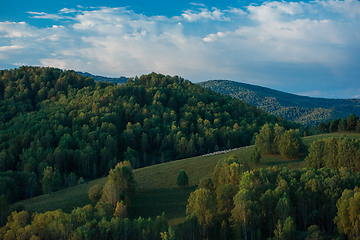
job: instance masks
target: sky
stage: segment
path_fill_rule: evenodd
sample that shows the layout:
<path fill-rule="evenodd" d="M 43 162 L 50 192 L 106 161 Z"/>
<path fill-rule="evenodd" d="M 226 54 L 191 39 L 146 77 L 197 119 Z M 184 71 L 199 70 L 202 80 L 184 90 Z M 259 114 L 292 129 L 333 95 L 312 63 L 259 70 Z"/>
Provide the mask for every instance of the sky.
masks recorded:
<path fill-rule="evenodd" d="M 181 1 L 159 1 L 129 0 L 107 1 L 81 0 L 49 1 L 39 0 L 29 1 L 19 0 L 15 1 L 2 1 L 0 11 L 0 69 L 8 69 L 17 68 L 23 65 L 46 66 L 79 71 L 110 77 L 126 76 L 131 77 L 155 72 L 173 76 L 178 75 L 195 83 L 203 81 L 218 79 L 230 80 L 263 86 L 282 91 L 306 96 L 330 98 L 360 98 L 360 1 L 349 0 L 343 1 L 326 0 L 322 1 L 239 1 L 235 0 Z"/>

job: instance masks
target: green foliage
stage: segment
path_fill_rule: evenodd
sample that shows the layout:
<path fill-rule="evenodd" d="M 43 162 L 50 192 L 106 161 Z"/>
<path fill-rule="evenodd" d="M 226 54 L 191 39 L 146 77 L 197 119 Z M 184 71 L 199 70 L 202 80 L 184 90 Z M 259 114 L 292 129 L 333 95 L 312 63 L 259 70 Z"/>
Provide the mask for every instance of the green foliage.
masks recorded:
<path fill-rule="evenodd" d="M 177 178 L 176 184 L 181 188 L 183 188 L 189 185 L 189 179 L 185 171 L 183 170 L 181 170 Z"/>
<path fill-rule="evenodd" d="M 254 163 L 252 164 L 258 165 L 260 164 L 261 156 L 260 152 L 258 151 L 257 147 L 254 147 L 253 151 L 250 156 L 249 162 Z"/>
<path fill-rule="evenodd" d="M 150 218 L 146 220 L 142 218 L 131 220 L 125 218 L 113 217 L 109 216 L 101 218 L 98 210 L 90 205 L 80 208 L 76 208 L 69 214 L 62 212 L 61 210 L 51 211 L 44 213 L 33 213 L 31 223 L 29 220 L 29 213 L 25 211 L 18 212 L 14 212 L 9 216 L 7 224 L 0 228 L 0 239 L 90 239 L 117 239 L 121 240 L 132 239 L 152 239 L 156 240 L 167 239 L 176 239 L 175 232 L 172 227 L 167 228 L 166 218 L 162 215 L 157 217 L 155 221 Z M 164 226 L 159 227 L 159 223 Z"/>
<path fill-rule="evenodd" d="M 88 192 L 89 198 L 91 201 L 95 203 L 99 201 L 102 195 L 102 187 L 100 185 L 96 184 L 90 188 Z"/>
<path fill-rule="evenodd" d="M 58 170 L 61 180 L 56 188 L 73 187 L 74 174 L 70 179 L 68 174 L 72 172 L 79 178 L 91 179 L 104 176 L 122 159 L 130 161 L 134 169 L 162 162 L 200 155 L 217 149 L 241 147 L 250 144 L 255 134 L 264 123 L 278 124 L 287 129 L 300 126 L 269 114 L 239 100 L 215 93 L 176 76 L 172 77 L 154 73 L 131 79 L 124 85 L 114 85 L 109 83 L 97 82 L 77 74 L 73 71 L 64 71 L 52 68 L 22 67 L 18 69 L 0 71 L 0 171 L 26 172 L 35 174 L 31 184 L 35 190 L 42 180 L 42 170 L 48 166 Z M 19 192 L 8 198 L 10 202 L 37 195 L 41 191 L 34 191 L 28 194 L 23 194 L 22 188 L 16 188 Z"/>
<path fill-rule="evenodd" d="M 198 220 L 199 224 L 202 228 L 202 234 L 205 236 L 208 227 L 210 227 L 213 223 L 214 214 L 215 200 L 213 196 L 209 190 L 205 189 L 198 189 L 191 193 L 189 198 L 188 200 L 188 204 L 186 207 L 186 212 L 188 215 L 195 214 Z"/>
<path fill-rule="evenodd" d="M 321 227 L 331 235 L 334 228 L 333 219 L 336 214 L 336 202 L 340 197 L 344 188 L 352 189 L 360 182 L 358 173 L 352 174 L 348 168 L 340 171 L 328 169 L 307 169 L 297 170 L 281 169 L 273 167 L 268 169 L 257 169 L 239 174 L 241 178 L 236 185 L 241 186 L 241 189 L 247 189 L 250 193 L 248 197 L 254 204 L 253 210 L 260 209 L 258 213 L 252 218 L 247 226 L 248 240 L 251 236 L 262 239 L 272 237 L 279 215 L 274 211 L 280 199 L 286 196 L 291 202 L 290 215 L 299 230 L 306 229 L 313 224 Z M 165 209 L 171 208 L 175 205 L 182 205 L 181 201 L 169 203 L 172 198 L 180 199 L 180 195 L 174 195 L 180 192 L 188 198 L 190 189 L 194 189 L 199 179 L 209 174 L 218 161 L 218 167 L 228 166 L 239 161 L 227 154 L 225 159 L 219 160 L 220 156 L 207 158 L 201 157 L 172 162 L 165 164 L 134 170 L 137 180 L 138 198 L 144 201 L 131 202 L 135 208 L 131 210 L 135 212 L 136 225 L 132 225 L 132 220 L 119 220 L 108 218 L 100 223 L 103 215 L 96 209 L 86 215 L 95 215 L 97 220 L 93 224 L 89 219 L 86 226 L 78 224 L 79 229 L 72 230 L 72 236 L 76 236 L 86 227 L 89 235 L 94 237 L 90 232 L 101 232 L 109 238 L 115 238 L 113 234 L 120 234 L 124 226 L 128 226 L 128 239 L 135 238 L 135 233 L 139 235 L 139 228 L 147 236 L 149 229 L 153 229 L 149 220 L 137 219 L 136 214 L 149 216 L 148 207 L 154 211 L 165 204 Z M 182 236 L 186 239 L 198 239 L 199 228 L 196 216 L 189 215 L 187 219 L 177 227 L 173 227 L 177 236 Z M 229 204 L 228 199 L 237 194 L 238 189 L 233 196 L 233 187 L 226 184 L 218 187 L 217 193 L 211 186 L 208 190 L 215 200 L 215 209 L 219 209 L 226 205 L 233 209 L 234 205 Z M 180 191 L 176 190 L 175 181 L 170 181 L 183 168 L 189 175 L 191 179 L 188 190 Z M 231 216 L 224 218 L 224 214 L 218 214 L 218 211 L 213 211 L 214 217 L 210 226 L 206 231 L 218 239 L 220 223 L 228 220 Z M 242 157 L 248 159 L 253 149 L 249 147 L 230 153 L 236 155 L 238 159 Z M 221 231 L 221 236 L 226 231 L 229 239 L 234 239 L 236 234 L 234 231 L 227 231 L 224 227 Z M 159 237 L 161 232 L 166 232 L 168 228 L 164 227 L 160 231 L 150 230 L 153 235 Z M 320 137 L 328 137 L 325 135 L 304 138 L 307 145 L 313 140 Z M 66 191 L 80 191 L 79 186 L 68 189 L 62 190 L 60 195 L 64 196 Z M 86 188 L 85 195 L 93 182 L 80 186 Z M 171 217 L 178 216 L 178 212 L 170 211 Z M 261 167 L 267 162 L 267 157 L 264 157 Z M 244 232 L 240 227 L 239 233 L 242 237 Z M 284 221 L 281 225 L 281 231 L 284 232 Z M 35 201 L 40 202 L 42 198 L 48 196 L 42 196 Z M 60 192 L 55 192 L 50 197 L 54 197 Z M 67 201 L 75 197 L 66 197 Z M 184 211 L 185 206 L 179 209 Z M 251 231 L 252 227 L 256 230 Z M 279 161 L 279 158 L 273 161 Z"/>
<path fill-rule="evenodd" d="M 338 210 L 335 218 L 335 222 L 341 234 L 346 234 L 349 239 L 359 239 L 360 219 L 360 208 L 359 204 L 360 200 L 360 189 L 356 186 L 354 190 L 345 189 L 342 194 L 341 198 L 338 200 L 336 205 Z"/>
<path fill-rule="evenodd" d="M 322 122 L 320 122 L 318 126 L 318 131 L 320 134 L 324 133 L 325 129 L 324 123 Z"/>
<path fill-rule="evenodd" d="M 127 210 L 126 206 L 122 200 L 121 202 L 117 202 L 115 210 L 113 215 L 118 218 L 123 219 L 127 217 Z"/>
<path fill-rule="evenodd" d="M 281 136 L 279 146 L 280 154 L 285 157 L 289 159 L 293 159 L 299 156 L 301 152 L 303 144 L 302 141 L 299 130 L 293 130 L 291 129 L 287 131 Z"/>
<path fill-rule="evenodd" d="M 56 180 L 57 182 L 56 175 L 56 170 L 54 170 L 51 166 L 50 168 L 49 166 L 45 168 L 43 172 L 43 178 L 41 182 L 42 184 L 43 193 L 50 193 L 56 189 Z"/>
<path fill-rule="evenodd" d="M 333 138 L 315 141 L 311 144 L 309 149 L 309 153 L 305 160 L 308 166 L 315 168 L 327 167 L 336 169 L 340 169 L 346 167 L 350 169 L 354 172 L 360 171 L 360 143 L 359 139 L 350 139 L 344 136 L 337 139 Z"/>
<path fill-rule="evenodd" d="M 291 129 L 287 131 L 283 128 L 277 125 L 274 126 L 270 124 L 265 124 L 260 130 L 259 134 L 256 134 L 255 145 L 258 150 L 263 154 L 270 154 L 279 153 L 283 156 L 289 159 L 293 159 L 299 156 L 303 147 L 301 135 L 299 130 L 295 130 Z"/>
<path fill-rule="evenodd" d="M 110 203 L 113 207 L 115 209 L 118 202 L 124 201 L 125 205 L 129 205 L 129 197 L 133 194 L 135 181 L 133 175 L 131 167 L 129 162 L 124 162 L 118 164 L 114 169 L 110 170 L 107 182 L 103 188 L 101 201 L 104 202 Z"/>
<path fill-rule="evenodd" d="M 259 134 L 256 135 L 255 144 L 257 148 L 263 154 L 267 154 L 276 153 L 277 151 L 276 146 L 274 141 L 275 137 L 274 126 L 273 126 L 269 124 L 265 124 L 261 129 L 259 133 Z"/>

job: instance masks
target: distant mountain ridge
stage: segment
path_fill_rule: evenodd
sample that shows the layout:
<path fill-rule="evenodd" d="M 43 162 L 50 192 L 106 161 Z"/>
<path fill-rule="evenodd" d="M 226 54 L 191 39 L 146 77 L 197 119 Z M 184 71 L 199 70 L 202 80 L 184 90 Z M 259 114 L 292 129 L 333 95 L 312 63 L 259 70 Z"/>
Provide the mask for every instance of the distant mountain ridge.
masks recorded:
<path fill-rule="evenodd" d="M 95 80 L 93 81 L 110 82 L 114 83 L 114 85 L 123 84 L 125 84 L 129 78 L 122 76 L 118 78 L 112 78 L 101 76 L 91 74 L 87 72 L 84 73 L 80 71 L 75 72 L 83 76 L 87 77 L 91 77 Z"/>
<path fill-rule="evenodd" d="M 234 97 L 256 106 L 268 112 L 302 124 L 318 124 L 319 122 L 333 119 L 346 117 L 353 113 L 358 116 L 360 113 L 360 99 L 330 99 L 310 97 L 296 95 L 279 91 L 264 87 L 243 83 L 226 80 L 211 80 L 199 83 L 199 85 L 210 89 L 214 91 Z"/>

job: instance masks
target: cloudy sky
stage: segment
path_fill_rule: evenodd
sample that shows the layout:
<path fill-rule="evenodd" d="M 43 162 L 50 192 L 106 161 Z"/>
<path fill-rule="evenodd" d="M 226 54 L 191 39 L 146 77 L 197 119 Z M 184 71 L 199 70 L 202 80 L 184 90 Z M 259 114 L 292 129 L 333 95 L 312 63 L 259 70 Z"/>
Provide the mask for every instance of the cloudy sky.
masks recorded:
<path fill-rule="evenodd" d="M 269 87 L 274 89 L 302 95 L 331 98 L 349 98 L 360 97 L 360 1 L 347 0 L 343 1 L 306 1 L 298 2 L 276 1 L 239 1 L 233 0 L 217 1 L 213 0 L 196 2 L 178 1 L 145 1 L 141 0 L 109 1 L 80 0 L 52 1 L 37 0 L 31 1 L 3 1 L 0 10 L 0 69 L 14 68 L 23 65 L 50 66 L 65 69 L 71 69 L 106 76 L 137 76 L 154 72 L 170 75 L 178 75 L 195 82 L 213 79 L 226 79 Z"/>

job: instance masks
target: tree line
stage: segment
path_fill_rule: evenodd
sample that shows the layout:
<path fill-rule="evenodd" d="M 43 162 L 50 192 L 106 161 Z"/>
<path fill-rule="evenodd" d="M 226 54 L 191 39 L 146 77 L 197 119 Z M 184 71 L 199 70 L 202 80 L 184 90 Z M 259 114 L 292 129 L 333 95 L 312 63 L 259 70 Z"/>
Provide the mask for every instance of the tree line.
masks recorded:
<path fill-rule="evenodd" d="M 345 136 L 338 138 L 331 137 L 333 138 L 314 141 L 310 146 L 308 155 L 305 159 L 308 166 L 318 169 L 319 168 L 326 167 L 336 169 L 340 169 L 344 167 L 351 169 L 352 172 L 356 172 L 360 171 L 360 139 L 350 139 Z"/>
<path fill-rule="evenodd" d="M 267 113 L 237 99 L 215 93 L 176 76 L 172 77 L 154 73 L 129 79 L 126 84 L 115 86 L 111 83 L 97 82 L 77 74 L 73 71 L 64 71 L 52 68 L 28 67 L 21 67 L 16 70 L 0 70 L 0 196 L 4 195 L 9 203 L 49 192 L 49 188 L 42 187 L 45 169 L 50 170 L 56 175 L 56 180 L 52 185 L 51 191 L 74 185 L 78 180 L 98 178 L 104 176 L 121 161 L 129 161 L 134 169 L 145 166 L 203 154 L 219 150 L 249 145 L 253 140 L 254 134 L 266 123 L 278 124 L 286 129 L 301 127 L 299 125 Z"/>
<path fill-rule="evenodd" d="M 188 239 L 215 236 L 214 239 L 323 239 L 327 237 L 337 237 L 346 236 L 350 239 L 357 239 L 359 230 L 359 217 L 360 211 L 358 207 L 360 176 L 359 172 L 352 173 L 349 168 L 342 168 L 338 170 L 329 168 L 293 170 L 286 168 L 279 169 L 275 167 L 265 169 L 261 168 L 248 171 L 244 171 L 244 166 L 234 158 L 220 160 L 214 171 L 211 179 L 202 180 L 195 191 L 189 196 L 187 208 L 188 222 L 192 216 L 196 219 L 197 224 L 193 225 L 192 236 L 179 239 Z M 180 224 L 177 230 L 180 237 L 182 224 Z"/>
<path fill-rule="evenodd" d="M 329 119 L 325 124 L 324 122 L 320 122 L 318 125 L 318 131 L 321 135 L 322 133 L 341 132 L 347 132 L 345 131 L 354 132 L 360 132 L 360 118 L 356 116 L 356 115 L 352 113 L 347 117 L 341 118 L 343 119 L 337 118 L 330 121 Z"/>

